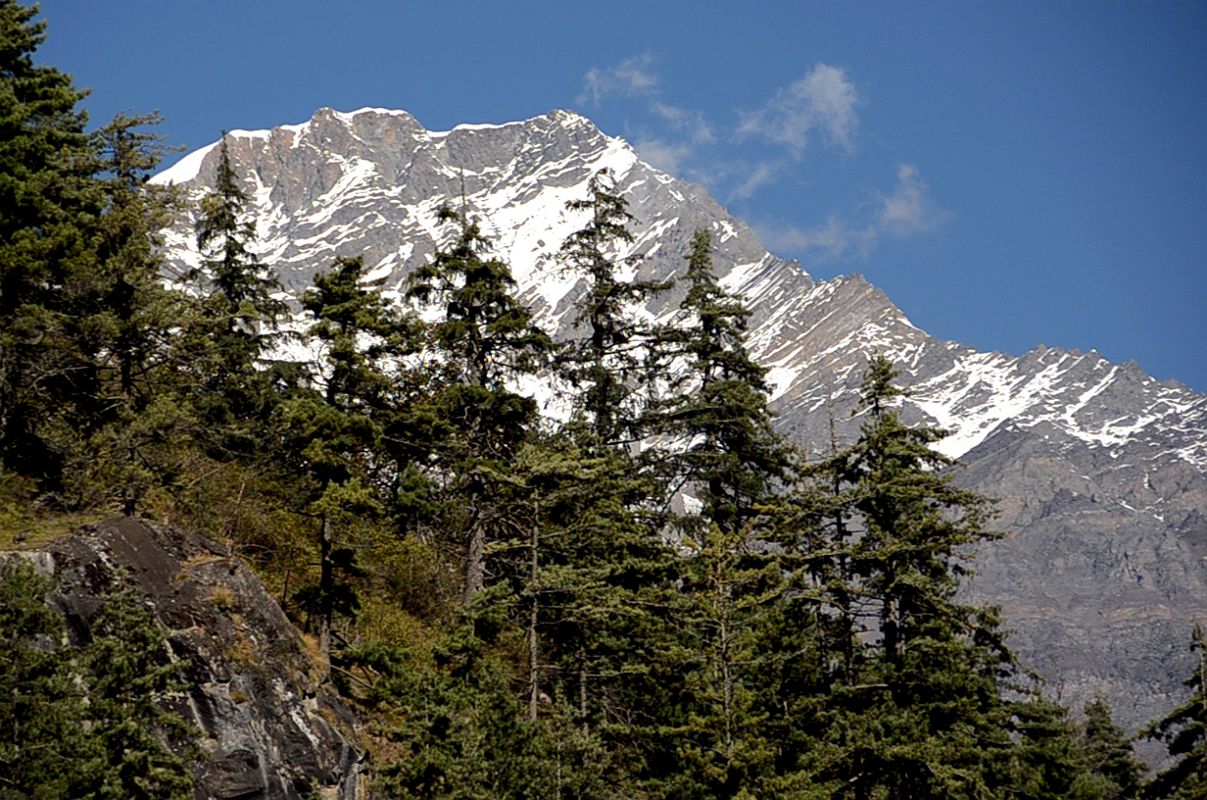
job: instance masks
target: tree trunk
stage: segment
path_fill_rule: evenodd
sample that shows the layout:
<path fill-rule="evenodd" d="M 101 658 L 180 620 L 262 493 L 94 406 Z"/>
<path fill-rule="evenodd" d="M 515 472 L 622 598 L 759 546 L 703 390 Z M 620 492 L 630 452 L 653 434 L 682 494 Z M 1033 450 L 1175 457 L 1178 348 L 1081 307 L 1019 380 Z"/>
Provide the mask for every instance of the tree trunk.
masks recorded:
<path fill-rule="evenodd" d="M 586 648 L 580 647 L 579 652 L 579 712 L 581 733 L 585 737 L 589 735 L 588 709 L 587 664 Z"/>
<path fill-rule="evenodd" d="M 538 718 L 539 696 L 539 644 L 537 636 L 537 627 L 539 607 L 538 602 L 537 582 L 539 569 L 538 551 L 539 537 L 539 505 L 537 518 L 533 523 L 531 538 L 530 580 L 529 584 L 532 595 L 528 633 L 529 645 L 530 696 L 529 701 L 529 718 L 534 721 Z"/>
<path fill-rule="evenodd" d="M 331 659 L 331 634 L 333 615 L 334 571 L 332 558 L 333 542 L 331 523 L 327 515 L 321 517 L 320 540 L 320 570 L 319 629 L 318 634 L 322 663 L 321 683 L 329 680 Z"/>
<path fill-rule="evenodd" d="M 474 519 L 470 527 L 470 535 L 466 559 L 466 570 L 464 592 L 464 601 L 467 606 L 471 603 L 475 595 L 484 588 L 484 565 L 486 542 L 486 527 L 479 512 L 475 511 Z"/>

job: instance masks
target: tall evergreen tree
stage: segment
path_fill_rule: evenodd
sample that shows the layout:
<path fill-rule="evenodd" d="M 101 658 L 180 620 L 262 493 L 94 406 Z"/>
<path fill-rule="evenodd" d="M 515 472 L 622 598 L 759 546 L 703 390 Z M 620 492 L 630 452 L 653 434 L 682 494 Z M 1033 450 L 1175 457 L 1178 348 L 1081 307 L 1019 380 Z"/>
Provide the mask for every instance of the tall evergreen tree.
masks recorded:
<path fill-rule="evenodd" d="M 0 1 L 0 465 L 42 481 L 45 488 L 57 489 L 64 454 L 47 441 L 41 425 L 59 409 L 70 409 L 80 396 L 93 396 L 92 375 L 78 349 L 80 343 L 67 335 L 63 324 L 73 316 L 78 276 L 89 273 L 95 264 L 87 234 L 104 201 L 95 186 L 93 150 L 85 130 L 86 116 L 77 106 L 85 94 L 74 87 L 70 77 L 56 69 L 35 64 L 33 56 L 45 39 L 45 22 L 35 22 L 37 7 L 24 7 L 14 0 Z"/>
<path fill-rule="evenodd" d="M 990 797 L 1002 784 L 1004 771 L 995 766 L 1010 746 L 1010 708 L 1000 696 L 1014 670 L 1013 658 L 1002 642 L 995 611 L 962 604 L 955 599 L 969 547 L 992 536 L 984 527 L 989 508 L 985 498 L 955 486 L 943 469 L 949 462 L 929 447 L 942 434 L 931 429 L 906 427 L 892 405 L 902 391 L 894 385 L 895 372 L 886 358 L 871 358 L 864 380 L 862 404 L 866 417 L 859 440 L 845 457 L 833 461 L 846 509 L 823 506 L 824 516 L 837 516 L 845 522 L 832 528 L 846 537 L 825 545 L 844 564 L 847 575 L 821 576 L 821 596 L 834 606 L 856 611 L 854 648 L 871 651 L 854 659 L 858 671 L 844 670 L 819 707 L 812 750 L 802 754 L 803 766 L 841 797 Z"/>
<path fill-rule="evenodd" d="M 179 677 L 184 665 L 167 661 L 164 637 L 133 587 L 120 586 L 104 595 L 102 610 L 91 629 L 92 641 L 83 654 L 88 682 L 88 718 L 91 722 L 90 737 L 96 742 L 97 757 L 88 762 L 87 771 L 94 797 L 115 800 L 188 800 L 193 797 L 193 778 L 186 761 L 195 755 L 196 731 L 166 705 L 183 688 Z"/>
<path fill-rule="evenodd" d="M 672 581 L 677 573 L 671 549 L 649 530 L 647 521 L 630 511 L 649 490 L 648 480 L 633 475 L 625 455 L 608 448 L 594 450 L 581 441 L 595 442 L 581 421 L 524 448 L 516 462 L 517 487 L 529 506 L 527 537 L 516 536 L 518 558 L 506 567 L 528 643 L 529 715 L 573 720 L 581 737 L 600 743 L 609 754 L 628 753 L 612 762 L 615 766 L 640 756 L 659 717 L 656 695 L 667 687 L 659 681 L 660 664 L 674 654 L 664 652 L 675 643 L 670 627 L 679 595 Z M 668 673 L 674 675 L 681 667 L 677 662 Z"/>
<path fill-rule="evenodd" d="M 634 240 L 627 226 L 633 220 L 609 170 L 602 170 L 588 181 L 588 198 L 567 202 L 568 210 L 590 212 L 586 226 L 571 234 L 561 246 L 560 257 L 567 268 L 587 281 L 587 290 L 578 302 L 575 322 L 583 336 L 570 342 L 560 357 L 561 369 L 578 392 L 578 407 L 589 422 L 597 440 L 608 447 L 634 441 L 640 409 L 635 407 L 634 381 L 650 378 L 641 374 L 649 358 L 643 351 L 650 343 L 650 329 L 635 318 L 630 306 L 645 302 L 670 287 L 670 282 L 622 279 L 622 264 L 617 261 L 617 250 Z"/>
<path fill-rule="evenodd" d="M 53 585 L 22 558 L 0 559 L 0 799 L 13 800 L 82 796 L 83 762 L 88 759 L 90 746 L 80 722 L 85 716 L 84 690 L 76 672 L 74 654 L 60 644 L 65 634 L 62 617 L 44 600 Z"/>
<path fill-rule="evenodd" d="M 741 301 L 722 289 L 714 276 L 710 236 L 705 229 L 695 232 L 685 277 L 689 288 L 680 306 L 685 325 L 671 336 L 688 363 L 672 390 L 677 394 L 660 412 L 656 430 L 679 441 L 674 459 L 690 493 L 702 503 L 699 518 L 731 535 L 748 528 L 791 467 L 790 449 L 773 429 L 764 369 L 751 358 L 743 341 L 750 312 Z"/>
<path fill-rule="evenodd" d="M 1175 762 L 1159 773 L 1144 789 L 1144 796 L 1150 798 L 1171 798 L 1177 800 L 1200 800 L 1207 797 L 1207 638 L 1201 625 L 1196 625 L 1191 637 L 1191 649 L 1195 656 L 1195 668 L 1185 683 L 1191 694 L 1185 702 L 1161 719 L 1149 725 L 1143 732 L 1146 737 L 1164 742 Z"/>
<path fill-rule="evenodd" d="M 655 429 L 663 440 L 683 491 L 701 504 L 698 512 L 679 519 L 687 616 L 685 620 L 694 654 L 688 662 L 687 715 L 678 728 L 685 782 L 675 790 L 685 796 L 733 797 L 762 795 L 769 791 L 774 749 L 759 695 L 766 689 L 767 666 L 760 640 L 783 597 L 782 573 L 767 544 L 770 505 L 791 464 L 790 450 L 772 429 L 763 369 L 748 355 L 743 340 L 748 312 L 741 300 L 723 291 L 714 277 L 710 236 L 703 229 L 694 235 L 686 276 L 689 288 L 681 304 L 682 328 L 668 335 L 686 366 L 672 391 L 677 395 L 662 407 Z"/>
<path fill-rule="evenodd" d="M 337 527 L 360 515 L 377 515 L 385 510 L 377 474 L 383 419 L 391 409 L 391 367 L 415 346 L 413 327 L 399 312 L 388 307 L 379 294 L 360 285 L 364 261 L 358 257 L 338 259 L 329 271 L 317 276 L 313 287 L 303 296 L 302 305 L 315 319 L 307 333 L 320 343 L 321 353 L 314 380 L 320 387 L 315 391 L 299 391 L 282 401 L 273 415 L 279 443 L 278 462 L 291 472 L 282 484 L 296 492 L 292 507 L 314 519 L 318 531 L 319 583 L 301 595 L 309 601 L 310 619 L 317 624 L 321 652 L 330 661 L 332 624 L 336 612 L 350 614 L 358 606 L 348 578 L 359 572 L 353 563 L 354 549 L 337 546 Z"/>
<path fill-rule="evenodd" d="M 17 557 L 0 560 L 0 744 L 0 798 L 7 800 L 74 798 L 184 800 L 193 796 L 193 779 L 186 762 L 194 753 L 196 732 L 166 705 L 179 689 L 176 680 L 181 665 L 167 663 L 164 638 L 132 589 L 118 587 L 100 597 L 100 614 L 90 625 L 90 641 L 80 647 L 67 646 L 64 616 L 46 602 L 53 583 L 37 574 L 26 560 Z"/>
<path fill-rule="evenodd" d="M 1102 784 L 1103 794 L 1109 800 L 1134 800 L 1138 795 L 1145 769 L 1135 758 L 1131 742 L 1120 727 L 1114 722 L 1109 705 L 1102 696 L 1098 696 L 1086 705 L 1084 711 L 1085 718 L 1081 733 L 1081 742 L 1089 771 Z"/>
<path fill-rule="evenodd" d="M 242 189 L 223 133 L 213 189 L 202 199 L 196 221 L 196 236 L 204 270 L 193 272 L 205 299 L 197 329 L 191 331 L 195 366 L 200 384 L 195 395 L 205 421 L 215 432 L 208 444 L 218 455 L 248 454 L 254 447 L 253 422 L 263 420 L 271 409 L 273 396 L 268 375 L 261 371 L 266 353 L 278 337 L 277 322 L 287 308 L 276 295 L 281 290 L 275 273 L 254 254 L 255 224 L 248 211 L 249 197 Z"/>
<path fill-rule="evenodd" d="M 445 207 L 441 218 L 458 226 L 458 235 L 450 248 L 438 252 L 433 261 L 411 274 L 408 296 L 440 308 L 443 314 L 429 329 L 432 345 L 444 360 L 447 375 L 434 403 L 450 430 L 440 446 L 443 470 L 457 499 L 445 508 L 466 532 L 463 595 L 467 604 L 486 587 L 488 542 L 509 536 L 509 510 L 503 500 L 507 493 L 500 481 L 537 420 L 536 402 L 510 391 L 505 381 L 536 372 L 553 346 L 549 337 L 533 324 L 529 311 L 510 294 L 515 283 L 505 262 L 484 255 L 488 245 L 477 224 Z"/>
<path fill-rule="evenodd" d="M 166 226 L 175 197 L 170 190 L 146 183 L 165 152 L 161 137 L 144 129 L 160 122 L 159 115 L 121 116 L 95 133 L 105 204 L 92 239 L 97 261 L 90 298 L 70 325 L 95 373 L 96 397 L 90 398 L 95 414 L 76 414 L 72 424 L 58 428 L 64 441 L 79 440 L 70 457 L 76 493 L 81 498 L 118 501 L 123 512 L 131 515 L 150 488 L 170 484 L 179 471 L 189 419 L 179 389 L 183 358 L 176 334 L 194 310 L 188 296 L 163 286 L 159 231 Z"/>

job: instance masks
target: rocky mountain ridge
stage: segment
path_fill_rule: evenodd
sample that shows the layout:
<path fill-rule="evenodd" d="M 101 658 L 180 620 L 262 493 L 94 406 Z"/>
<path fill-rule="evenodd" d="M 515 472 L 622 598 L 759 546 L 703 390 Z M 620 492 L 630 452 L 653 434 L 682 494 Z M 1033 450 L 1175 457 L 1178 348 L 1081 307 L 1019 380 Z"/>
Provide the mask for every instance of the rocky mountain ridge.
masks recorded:
<path fill-rule="evenodd" d="M 1098 355 L 1040 347 L 1019 357 L 980 352 L 926 335 L 861 275 L 816 281 L 799 264 L 770 255 L 747 226 L 727 213 L 701 189 L 645 165 L 627 142 L 601 133 L 588 119 L 567 110 L 503 125 L 464 125 L 445 132 L 428 131 L 407 112 L 365 108 L 348 114 L 323 108 L 305 123 L 229 134 L 228 146 L 258 226 L 258 255 L 277 269 L 289 295 L 296 296 L 338 256 L 364 255 L 369 281 L 395 299 L 407 274 L 448 240 L 435 217 L 443 202 L 463 202 L 511 266 L 522 296 L 550 332 L 567 331 L 579 285 L 555 259 L 562 241 L 586 220 L 565 203 L 585 196 L 586 181 L 601 168 L 611 169 L 634 217 L 634 242 L 618 254 L 641 276 L 662 278 L 681 272 L 688 241 L 697 227 L 711 229 L 723 285 L 744 295 L 753 310 L 749 346 L 768 372 L 781 427 L 812 453 L 828 450 L 832 418 L 845 438 L 855 436 L 854 395 L 867 354 L 879 351 L 894 360 L 912 390 L 904 409 L 906 419 L 940 425 L 952 433 L 938 448 L 966 465 L 961 482 L 1001 499 L 998 525 L 1008 536 L 981 550 L 970 596 L 1001 605 L 1023 657 L 1051 680 L 1050 689 L 1075 706 L 1102 690 L 1126 724 L 1136 725 L 1169 705 L 1179 692 L 1191 619 L 1207 618 L 1207 398 L 1173 382 L 1156 382 L 1134 364 L 1114 365 Z M 212 178 L 218 153 L 213 145 L 190 154 L 155 179 L 200 194 Z M 166 233 L 168 253 L 177 271 L 200 265 L 188 215 Z M 653 319 L 673 320 L 680 297 L 674 290 L 643 309 Z"/>

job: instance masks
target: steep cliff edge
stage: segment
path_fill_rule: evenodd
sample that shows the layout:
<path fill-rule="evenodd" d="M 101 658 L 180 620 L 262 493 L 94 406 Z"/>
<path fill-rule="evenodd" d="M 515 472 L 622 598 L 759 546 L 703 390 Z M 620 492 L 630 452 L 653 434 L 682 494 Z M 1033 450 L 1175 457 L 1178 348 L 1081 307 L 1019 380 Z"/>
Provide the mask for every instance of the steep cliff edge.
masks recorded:
<path fill-rule="evenodd" d="M 74 535 L 22 553 L 42 572 L 53 574 L 59 584 L 51 600 L 64 612 L 73 637 L 81 638 L 99 609 L 101 597 L 123 573 L 137 587 L 166 636 L 170 660 L 186 662 L 184 677 L 189 693 L 174 710 L 200 730 L 204 759 L 196 766 L 198 800 L 300 800 L 310 798 L 353 800 L 363 795 L 362 754 L 354 741 L 355 721 L 350 712 L 315 680 L 316 669 L 306 643 L 252 571 L 213 542 L 177 529 L 131 518 L 117 518 L 89 527 Z"/>

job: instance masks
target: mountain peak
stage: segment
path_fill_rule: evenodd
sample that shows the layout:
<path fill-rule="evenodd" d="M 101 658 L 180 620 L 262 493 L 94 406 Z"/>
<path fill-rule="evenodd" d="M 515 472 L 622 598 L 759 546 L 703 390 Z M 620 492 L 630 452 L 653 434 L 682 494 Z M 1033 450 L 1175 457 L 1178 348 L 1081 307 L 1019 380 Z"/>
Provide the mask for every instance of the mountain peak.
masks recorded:
<path fill-rule="evenodd" d="M 815 282 L 799 265 L 768 254 L 750 228 L 727 213 L 702 189 L 645 165 L 624 139 L 607 136 L 582 114 L 561 109 L 515 123 L 459 125 L 447 131 L 428 131 L 407 111 L 367 108 L 346 112 L 320 108 L 306 123 L 231 134 L 230 150 L 257 226 L 257 256 L 277 270 L 286 289 L 297 297 L 339 256 L 363 256 L 366 281 L 398 300 L 407 275 L 449 241 L 436 213 L 443 202 L 464 203 L 513 272 L 519 296 L 551 334 L 569 334 L 581 284 L 556 258 L 563 241 L 587 221 L 566 202 L 586 198 L 588 181 L 599 169 L 610 168 L 634 218 L 633 241 L 610 253 L 634 275 L 652 280 L 681 276 L 694 230 L 712 231 L 717 274 L 726 289 L 742 295 L 752 310 L 747 345 L 764 367 L 781 426 L 813 457 L 857 436 L 859 419 L 852 416 L 868 354 L 881 353 L 893 360 L 911 390 L 901 409 L 908 422 L 936 425 L 952 432 L 936 448 L 968 463 L 962 482 L 1002 499 L 1000 525 L 1011 537 L 979 554 L 979 590 L 987 601 L 1004 606 L 1024 651 L 1041 671 L 1066 655 L 1087 665 L 1083 671 L 1062 669 L 1067 697 L 1084 699 L 1106 690 L 1126 723 L 1148 717 L 1177 683 L 1126 665 L 1129 653 L 1169 652 L 1172 628 L 1110 626 L 1162 603 L 1184 616 L 1196 597 L 1207 596 L 1207 577 L 1198 566 L 1207 553 L 1200 517 L 1188 516 L 1207 496 L 1207 399 L 1176 385 L 1155 383 L 1132 365 L 1115 365 L 1100 356 L 1045 348 L 1017 358 L 938 340 L 913 326 L 888 298 L 860 274 Z M 213 182 L 216 143 L 186 156 L 154 180 L 182 184 L 197 197 Z M 164 234 L 174 269 L 202 267 L 189 214 Z M 1079 620 L 1078 597 L 1103 597 L 1101 614 L 1057 644 L 1044 633 L 1062 620 Z M 683 287 L 635 311 L 650 321 L 676 323 Z M 1092 519 L 1051 498 L 1065 490 L 1102 498 Z M 1182 548 L 1178 569 L 1149 568 L 1170 558 L 1171 548 Z M 1063 553 L 1091 553 L 1085 558 L 1051 558 L 1055 541 Z M 1089 641 L 1103 650 L 1101 657 L 1082 657 Z"/>

